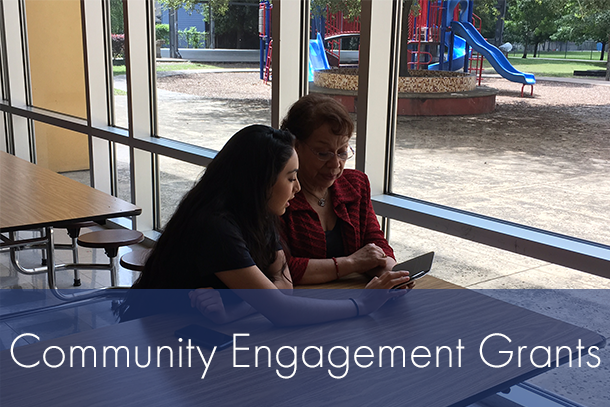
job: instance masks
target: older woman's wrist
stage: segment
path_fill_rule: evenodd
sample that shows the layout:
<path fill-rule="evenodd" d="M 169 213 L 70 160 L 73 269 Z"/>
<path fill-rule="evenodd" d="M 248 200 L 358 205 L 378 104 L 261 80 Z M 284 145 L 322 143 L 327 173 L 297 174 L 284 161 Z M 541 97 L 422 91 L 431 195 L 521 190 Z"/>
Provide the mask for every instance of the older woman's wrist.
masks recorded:
<path fill-rule="evenodd" d="M 396 260 L 389 256 L 386 259 L 385 271 L 386 270 L 392 270 L 395 265 L 397 264 Z"/>
<path fill-rule="evenodd" d="M 336 266 L 337 278 L 339 278 L 345 276 L 354 272 L 353 268 L 354 266 L 354 262 L 348 257 L 339 257 L 337 258 L 336 259 Z"/>

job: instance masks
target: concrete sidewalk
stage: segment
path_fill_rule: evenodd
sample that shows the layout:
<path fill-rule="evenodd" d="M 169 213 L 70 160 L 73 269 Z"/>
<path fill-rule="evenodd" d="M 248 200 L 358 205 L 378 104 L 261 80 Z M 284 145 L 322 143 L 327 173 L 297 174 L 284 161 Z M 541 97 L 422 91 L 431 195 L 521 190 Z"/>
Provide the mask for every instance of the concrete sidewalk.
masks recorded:
<path fill-rule="evenodd" d="M 582 84 L 586 84 L 598 86 L 610 86 L 610 81 L 607 81 L 603 78 L 586 78 L 564 77 L 546 77 L 536 76 L 536 80 L 539 81 L 558 82 L 563 83 Z M 503 77 L 499 74 L 483 73 L 482 76 L 484 78 L 495 78 L 499 79 Z"/>

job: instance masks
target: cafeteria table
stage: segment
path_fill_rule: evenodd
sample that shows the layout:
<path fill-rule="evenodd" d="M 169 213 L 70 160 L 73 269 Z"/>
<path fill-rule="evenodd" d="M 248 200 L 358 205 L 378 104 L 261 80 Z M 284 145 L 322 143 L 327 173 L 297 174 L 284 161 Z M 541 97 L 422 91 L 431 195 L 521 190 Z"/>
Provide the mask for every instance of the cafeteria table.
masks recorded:
<path fill-rule="evenodd" d="M 55 339 L 40 338 L 32 344 L 0 352 L 0 402 L 14 406 L 144 405 L 148 406 L 243 405 L 315 405 L 350 406 L 371 405 L 425 407 L 467 406 L 565 363 L 572 363 L 574 369 L 590 370 L 584 362 L 595 362 L 592 358 L 580 360 L 578 355 L 605 346 L 605 338 L 596 333 L 493 298 L 470 289 L 438 289 L 459 288 L 427 275 L 418 282 L 418 287 L 367 316 L 307 326 L 276 327 L 258 313 L 236 322 L 220 326 L 212 324 L 196 313 L 160 314 Z M 173 332 L 190 324 L 199 324 L 229 335 L 239 334 L 231 347 L 214 351 L 204 348 L 187 352 L 187 341 L 180 342 Z M 360 294 L 358 289 L 295 289 L 293 295 L 327 299 L 346 299 Z M 550 366 L 544 366 L 546 352 L 540 349 L 529 355 L 535 346 L 555 348 L 567 347 Z M 405 348 L 407 353 L 406 360 L 386 349 L 382 356 L 381 346 Z M 318 347 L 323 357 L 323 366 L 315 366 L 319 358 L 314 347 Z M 340 367 L 346 356 L 350 356 L 349 369 Z M 374 357 L 368 357 L 366 350 L 357 350 L 365 345 L 372 350 Z M 293 349 L 297 368 L 291 368 Z M 518 356 L 518 346 L 529 346 Z M 255 347 L 260 347 L 261 353 L 255 355 Z M 85 348 L 88 357 L 80 359 Z M 73 346 L 79 349 L 72 358 Z M 430 358 L 422 347 L 430 349 Z M 31 367 L 19 367 L 15 361 Z M 509 350 L 513 356 L 507 364 Z M 413 351 L 420 356 L 412 360 Z"/>
<path fill-rule="evenodd" d="M 132 204 L 17 157 L 0 151 L 0 247 L 17 248 L 39 245 L 46 247 L 47 265 L 27 270 L 17 264 L 17 269 L 28 274 L 46 273 L 49 287 L 58 298 L 68 300 L 96 295 L 93 292 L 66 295 L 57 290 L 55 274 L 57 267 L 54 260 L 53 228 L 81 221 L 95 221 L 100 222 L 110 218 L 136 216 L 141 213 L 141 209 Z M 39 238 L 23 239 L 15 238 L 15 232 L 34 229 L 44 229 L 43 236 Z M 70 264 L 62 267 L 69 268 Z M 94 269 L 97 265 L 91 265 Z"/>

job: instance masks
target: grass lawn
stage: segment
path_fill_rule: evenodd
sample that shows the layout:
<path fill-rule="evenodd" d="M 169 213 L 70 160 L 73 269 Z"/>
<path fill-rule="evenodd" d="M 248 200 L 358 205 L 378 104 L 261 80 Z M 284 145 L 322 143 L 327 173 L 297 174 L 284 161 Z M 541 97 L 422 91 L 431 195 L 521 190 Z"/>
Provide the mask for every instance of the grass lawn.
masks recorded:
<path fill-rule="evenodd" d="M 564 51 L 539 51 L 536 57 L 545 58 L 570 59 L 581 60 L 588 60 L 599 61 L 601 55 L 601 51 L 568 51 L 567 53 Z M 509 57 L 521 57 L 524 51 L 512 51 L 509 53 Z M 528 58 L 532 58 L 534 52 L 528 52 Z M 604 58 L 605 60 L 608 54 L 604 54 Z"/>
<path fill-rule="evenodd" d="M 157 71 L 171 71 L 180 70 L 203 69 L 212 69 L 221 68 L 218 66 L 208 64 L 194 63 L 186 62 L 184 63 L 157 63 Z M 126 74 L 126 65 L 113 65 L 113 75 L 122 75 Z"/>
<path fill-rule="evenodd" d="M 580 61 L 576 62 L 570 61 L 552 60 L 536 59 L 530 58 L 524 59 L 520 57 L 509 57 L 509 60 L 514 67 L 522 72 L 531 73 L 541 76 L 566 77 L 573 77 L 573 70 L 593 70 L 606 68 L 606 62 L 594 61 Z M 489 71 L 493 71 L 493 69 L 486 59 L 483 67 Z"/>

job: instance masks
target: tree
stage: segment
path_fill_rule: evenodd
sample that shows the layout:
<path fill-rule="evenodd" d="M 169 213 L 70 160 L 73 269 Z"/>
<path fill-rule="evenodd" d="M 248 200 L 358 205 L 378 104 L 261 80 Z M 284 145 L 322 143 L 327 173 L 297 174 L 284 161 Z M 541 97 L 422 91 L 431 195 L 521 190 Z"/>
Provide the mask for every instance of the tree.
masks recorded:
<path fill-rule="evenodd" d="M 217 47 L 232 47 L 234 43 L 237 49 L 251 49 L 259 47 L 258 26 L 258 0 L 241 0 L 238 5 L 229 3 L 229 6 L 225 13 L 221 15 L 215 14 L 215 34 L 217 38 Z"/>
<path fill-rule="evenodd" d="M 123 4 L 123 0 L 110 0 L 110 5 L 111 27 L 111 34 L 124 34 Z"/>
<path fill-rule="evenodd" d="M 228 0 L 204 0 L 206 1 L 198 0 L 157 0 L 160 5 L 165 9 L 174 9 L 176 10 L 182 8 L 189 14 L 195 11 L 200 12 L 205 18 L 209 18 L 209 9 L 212 9 L 214 15 L 224 15 L 228 9 L 230 1 Z"/>
<path fill-rule="evenodd" d="M 514 0 L 509 3 L 508 16 L 506 23 L 506 34 L 510 41 L 522 43 L 525 47 L 522 58 L 527 58 L 527 49 L 528 45 L 534 45 L 534 57 L 536 57 L 539 44 L 549 39 L 557 30 L 557 21 L 559 17 L 559 5 L 557 1 L 553 0 Z"/>
<path fill-rule="evenodd" d="M 352 21 L 361 14 L 361 0 L 311 0 L 311 9 L 314 14 L 319 11 L 320 12 L 325 13 L 327 6 L 329 11 L 333 14 L 338 12 L 342 12 L 345 18 Z"/>
<path fill-rule="evenodd" d="M 554 39 L 568 41 L 582 42 L 586 40 L 594 40 L 602 43 L 602 48 L 600 60 L 604 59 L 604 49 L 606 45 L 610 43 L 610 0 L 562 0 L 563 11 L 557 34 L 555 34 Z M 610 82 L 610 54 L 609 52 L 607 58 L 606 80 Z"/>
<path fill-rule="evenodd" d="M 500 14 L 497 8 L 498 0 L 479 0 L 474 2 L 473 14 L 481 18 L 481 33 L 484 38 L 488 38 L 490 42 L 493 42 L 496 34 L 495 32 L 496 28 L 496 22 Z M 476 24 L 474 20 L 472 24 Z"/>
<path fill-rule="evenodd" d="M 591 15 L 586 18 L 588 31 L 587 31 L 589 38 L 597 42 L 602 43 L 601 55 L 600 56 L 600 61 L 604 61 L 604 52 L 606 45 L 610 43 L 610 9 L 601 11 L 595 15 Z"/>
<path fill-rule="evenodd" d="M 507 0 L 497 0 L 497 6 L 496 4 L 497 13 L 497 17 L 496 24 L 494 41 L 496 46 L 500 46 L 503 42 L 504 31 L 505 19 L 507 7 Z"/>
<path fill-rule="evenodd" d="M 177 54 L 177 40 L 178 36 L 177 25 L 177 15 L 176 11 L 181 8 L 185 10 L 187 13 L 191 14 L 195 11 L 204 16 L 204 20 L 213 26 L 213 17 L 224 15 L 228 9 L 230 0 L 156 0 L 162 8 L 170 11 L 170 56 L 172 53 L 173 48 Z M 213 32 L 210 32 L 211 39 L 211 43 L 214 44 Z M 172 55 L 172 57 L 179 56 L 177 55 Z"/>
<path fill-rule="evenodd" d="M 577 0 L 566 0 L 563 9 L 563 15 L 559 22 L 559 30 L 552 38 L 561 41 L 570 41 L 581 43 L 587 40 L 591 40 L 602 43 L 602 48 L 600 57 L 600 61 L 604 61 L 604 49 L 609 40 L 610 34 L 610 1 Z"/>

